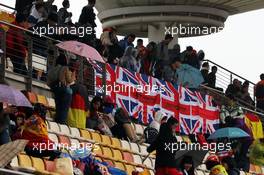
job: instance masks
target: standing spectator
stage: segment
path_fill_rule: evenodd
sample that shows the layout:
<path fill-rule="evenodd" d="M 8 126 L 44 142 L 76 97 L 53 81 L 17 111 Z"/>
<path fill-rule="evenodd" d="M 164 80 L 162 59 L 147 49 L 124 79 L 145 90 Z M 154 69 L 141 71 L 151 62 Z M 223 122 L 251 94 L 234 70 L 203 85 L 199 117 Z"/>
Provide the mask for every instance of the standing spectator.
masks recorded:
<path fill-rule="evenodd" d="M 181 52 L 181 48 L 179 44 L 175 44 L 173 48 L 174 49 L 169 50 L 169 54 L 170 60 L 171 61 L 176 57 L 180 57 Z"/>
<path fill-rule="evenodd" d="M 134 72 L 138 72 L 139 70 L 139 68 L 137 64 L 136 55 L 136 48 L 135 50 L 132 46 L 128 46 L 126 50 L 123 57 L 121 58 L 120 62 L 120 66 L 129 70 L 130 71 Z"/>
<path fill-rule="evenodd" d="M 204 80 L 203 84 L 208 85 L 208 81 L 209 69 L 209 64 L 210 63 L 206 62 L 202 64 L 201 73 L 204 79 Z"/>
<path fill-rule="evenodd" d="M 25 14 L 23 15 L 28 16 L 30 12 L 30 10 L 33 4 L 34 0 L 16 0 L 15 8 L 17 13 L 18 14 Z"/>
<path fill-rule="evenodd" d="M 217 67 L 215 66 L 213 66 L 211 71 L 212 72 L 208 74 L 208 87 L 215 88 L 216 88 L 216 79 Z"/>
<path fill-rule="evenodd" d="M 172 117 L 168 119 L 167 123 L 162 124 L 160 128 L 160 131 L 156 139 L 146 150 L 150 153 L 155 150 L 156 150 L 156 158 L 155 165 L 156 175 L 165 175 L 163 174 L 170 175 L 182 175 L 182 174 L 178 168 L 177 162 L 175 158 L 176 151 L 172 152 L 171 149 L 166 149 L 166 145 L 171 145 L 177 143 L 177 140 L 175 136 L 176 134 L 176 129 L 178 126 L 178 121 L 173 117 Z"/>
<path fill-rule="evenodd" d="M 200 69 L 200 59 L 199 61 L 198 56 L 196 50 L 194 50 L 192 46 L 188 46 L 184 52 L 182 54 L 182 63 L 185 64 L 189 64 L 189 65 L 194 67 L 195 68 Z"/>
<path fill-rule="evenodd" d="M 144 44 L 142 39 L 138 39 L 137 42 L 136 50 L 137 49 L 141 48 L 139 47 L 144 47 Z"/>
<path fill-rule="evenodd" d="M 69 7 L 70 9 L 70 4 L 69 0 L 64 0 L 62 4 L 63 6 L 60 10 L 59 8 L 58 17 L 58 24 L 64 24 L 68 22 L 70 20 L 68 19 L 72 17 L 72 13 L 68 12 Z M 67 19 L 68 21 L 66 21 Z"/>
<path fill-rule="evenodd" d="M 16 73 L 20 74 L 27 75 L 27 69 L 25 64 L 25 60 L 27 55 L 27 49 L 25 35 L 23 31 L 19 29 L 11 27 L 8 31 L 7 33 L 6 42 L 6 49 L 7 57 L 9 57 L 10 58 L 13 65 L 13 71 Z M 25 28 L 26 26 L 26 17 L 22 14 L 17 14 L 16 17 L 16 19 L 12 24 L 17 26 Z"/>
<path fill-rule="evenodd" d="M 28 18 L 28 24 L 29 22 L 31 27 L 35 26 L 38 22 L 42 21 L 44 16 L 45 10 L 44 3 L 36 3 L 33 7 L 31 11 L 30 16 Z"/>
<path fill-rule="evenodd" d="M 96 14 L 95 14 L 93 9 L 96 3 L 96 0 L 88 0 L 88 5 L 83 8 L 79 19 L 79 24 L 85 26 L 89 26 L 93 28 L 93 29 L 97 26 L 95 22 L 96 16 Z"/>
<path fill-rule="evenodd" d="M 205 54 L 203 50 L 199 50 L 201 51 L 198 51 L 197 56 L 200 64 L 199 65 L 199 70 L 201 66 L 201 64 L 203 61 L 205 57 Z"/>
<path fill-rule="evenodd" d="M 247 81 L 245 81 L 242 86 L 241 91 L 241 97 L 240 97 L 242 101 L 241 102 L 242 104 L 249 107 L 250 108 L 254 108 L 255 104 L 251 97 L 250 98 L 249 89 L 249 82 Z"/>
<path fill-rule="evenodd" d="M 179 58 L 175 58 L 175 60 L 173 60 L 171 64 L 164 67 L 163 79 L 166 81 L 171 82 L 173 84 L 177 83 L 177 79 L 178 79 L 176 70 L 179 68 L 180 68 L 181 64 L 180 60 Z"/>
<path fill-rule="evenodd" d="M 135 34 L 129 34 L 129 35 L 125 37 L 125 38 L 120 41 L 119 40 L 119 45 L 123 51 L 124 53 L 126 49 L 128 49 L 126 48 L 130 46 L 134 48 L 134 44 L 133 43 L 136 37 Z"/>
<path fill-rule="evenodd" d="M 260 77 L 261 81 L 257 83 L 257 85 L 255 87 L 255 94 L 257 101 L 257 108 L 263 112 L 264 110 L 264 74 L 261 74 Z"/>
<path fill-rule="evenodd" d="M 158 63 L 156 65 L 156 70 L 155 77 L 161 79 L 163 72 L 165 66 L 170 64 L 170 62 L 169 51 L 168 46 L 173 39 L 172 35 L 170 34 L 166 34 L 165 39 L 158 44 L 157 47 L 157 53 Z"/>
<path fill-rule="evenodd" d="M 75 73 L 72 73 L 69 69 L 66 56 L 62 54 L 60 54 L 56 61 L 56 66 L 49 71 L 48 76 L 48 81 L 47 83 L 51 89 L 54 94 L 55 98 L 56 108 L 56 112 L 55 121 L 58 123 L 62 124 L 66 124 L 68 113 L 70 106 L 72 98 L 72 90 L 70 86 L 74 81 Z"/>
<path fill-rule="evenodd" d="M 142 73 L 143 73 L 150 76 L 154 76 L 155 68 L 154 70 L 155 64 L 156 64 L 158 59 L 157 56 L 157 44 L 155 42 L 151 42 L 147 45 L 146 50 L 146 57 L 143 59 L 142 64 Z"/>
<path fill-rule="evenodd" d="M 229 175 L 240 175 L 240 171 L 239 170 L 236 166 L 236 164 L 235 160 L 231 157 L 226 157 L 222 160 L 222 164 L 225 168 L 228 174 Z"/>

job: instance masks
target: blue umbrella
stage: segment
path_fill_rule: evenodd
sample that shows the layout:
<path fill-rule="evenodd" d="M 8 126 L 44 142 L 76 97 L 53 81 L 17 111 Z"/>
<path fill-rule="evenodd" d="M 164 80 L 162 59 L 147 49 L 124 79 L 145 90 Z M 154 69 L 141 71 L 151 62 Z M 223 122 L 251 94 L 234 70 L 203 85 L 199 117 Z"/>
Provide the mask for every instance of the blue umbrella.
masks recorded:
<path fill-rule="evenodd" d="M 249 137 L 251 136 L 244 131 L 239 128 L 233 127 L 226 127 L 228 128 L 224 128 L 216 130 L 213 134 L 210 135 L 208 139 L 212 139 L 225 138 L 230 138 L 228 139 L 237 138 Z"/>
<path fill-rule="evenodd" d="M 200 71 L 197 69 L 187 64 L 182 64 L 181 66 L 176 72 L 178 76 L 177 84 L 189 88 L 198 88 L 200 84 L 204 82 L 204 79 Z"/>

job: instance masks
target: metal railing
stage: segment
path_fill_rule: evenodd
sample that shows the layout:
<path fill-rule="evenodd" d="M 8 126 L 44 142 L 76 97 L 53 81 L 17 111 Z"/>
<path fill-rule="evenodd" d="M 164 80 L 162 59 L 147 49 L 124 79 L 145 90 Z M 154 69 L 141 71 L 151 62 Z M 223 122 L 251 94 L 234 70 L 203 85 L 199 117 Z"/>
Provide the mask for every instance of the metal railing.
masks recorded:
<path fill-rule="evenodd" d="M 77 81 L 82 84 L 86 85 L 89 95 L 94 95 L 95 90 L 94 83 L 94 72 L 90 63 L 84 58 L 74 55 L 68 53 L 60 50 L 54 45 L 61 42 L 47 36 L 40 36 L 27 29 L 14 25 L 4 21 L 0 21 L 0 25 L 7 26 L 10 30 L 6 31 L 0 27 L 0 44 L 3 55 L 1 56 L 0 75 L 0 80 L 4 82 L 5 75 L 7 72 L 11 72 L 24 78 L 26 85 L 26 91 L 32 91 L 32 81 L 37 81 L 46 84 L 47 77 L 49 69 L 55 65 L 55 61 L 59 54 L 59 53 L 63 52 L 63 54 L 67 55 L 69 65 L 74 65 L 74 67 L 68 67 L 77 71 Z"/>

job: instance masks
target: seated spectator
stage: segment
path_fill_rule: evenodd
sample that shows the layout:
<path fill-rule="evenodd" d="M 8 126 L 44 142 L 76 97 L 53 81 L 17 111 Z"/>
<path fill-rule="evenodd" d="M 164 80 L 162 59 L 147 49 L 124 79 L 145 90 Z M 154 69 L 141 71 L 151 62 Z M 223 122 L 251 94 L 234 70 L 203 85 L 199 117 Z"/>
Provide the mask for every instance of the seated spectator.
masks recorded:
<path fill-rule="evenodd" d="M 14 125 L 10 124 L 10 135 L 13 141 L 13 135 L 14 135 L 21 132 L 22 130 L 22 126 L 24 126 L 25 122 L 26 114 L 22 112 L 18 112 L 18 114 L 17 112 L 15 116 L 14 114 L 15 120 L 14 118 L 15 122 Z"/>
<path fill-rule="evenodd" d="M 242 86 L 241 93 L 241 98 L 240 96 L 241 102 L 242 104 L 250 108 L 254 108 L 255 104 L 250 95 L 248 91 L 249 91 L 249 82 L 247 81 L 245 81 Z"/>
<path fill-rule="evenodd" d="M 202 61 L 204 60 L 205 56 L 205 54 L 203 50 L 199 50 L 201 51 L 198 51 L 197 56 L 200 63 L 199 65 L 199 69 L 200 69 Z"/>
<path fill-rule="evenodd" d="M 222 160 L 222 164 L 225 168 L 228 174 L 229 175 L 240 175 L 240 171 L 239 170 L 236 166 L 236 164 L 235 160 L 231 157 L 227 157 Z"/>
<path fill-rule="evenodd" d="M 206 62 L 202 64 L 201 73 L 204 79 L 204 80 L 203 84 L 208 85 L 208 81 L 209 69 L 209 64 L 210 63 Z"/>
<path fill-rule="evenodd" d="M 264 74 L 261 74 L 260 76 L 260 80 L 255 87 L 255 94 L 257 101 L 257 105 L 258 111 L 259 109 L 262 113 L 264 110 Z"/>
<path fill-rule="evenodd" d="M 136 49 L 135 49 L 131 46 L 129 46 L 125 51 L 124 55 L 120 60 L 120 66 L 127 69 L 128 70 L 134 72 L 139 72 L 140 68 L 140 66 L 137 60 L 136 59 L 136 53 L 137 55 Z"/>
<path fill-rule="evenodd" d="M 67 20 L 70 20 L 68 19 L 72 17 L 72 13 L 68 12 L 69 6 L 70 8 L 70 4 L 69 0 L 64 0 L 62 4 L 64 6 L 59 10 L 58 15 L 58 19 L 59 17 L 58 24 L 59 24 L 61 25 L 67 23 L 66 19 Z"/>
<path fill-rule="evenodd" d="M 160 128 L 160 126 L 161 124 L 166 122 L 167 118 L 166 114 L 159 110 L 160 111 L 155 112 L 154 119 L 144 131 L 144 136 L 146 143 L 149 143 L 150 144 L 155 141 L 156 138 L 159 132 Z"/>
<path fill-rule="evenodd" d="M 32 28 L 34 26 L 39 22 L 42 21 L 44 16 L 45 10 L 44 3 L 38 3 L 34 5 L 32 9 L 29 17 L 28 18 L 28 22 Z"/>
<path fill-rule="evenodd" d="M 215 66 L 213 66 L 211 71 L 212 72 L 208 74 L 208 87 L 215 88 L 216 88 L 216 79 L 217 67 Z"/>
<path fill-rule="evenodd" d="M 75 74 L 74 72 L 72 73 L 69 68 L 68 65 L 66 56 L 62 54 L 60 54 L 56 61 L 56 66 L 49 71 L 48 74 L 48 78 L 47 83 L 51 90 L 54 94 L 56 106 L 56 110 L 55 121 L 58 123 L 62 124 L 66 124 L 67 120 L 68 112 L 71 104 L 72 96 L 72 90 L 69 86 L 74 82 L 75 78 Z"/>
<path fill-rule="evenodd" d="M 9 57 L 13 65 L 13 71 L 16 73 L 24 75 L 27 75 L 28 72 L 27 69 L 25 62 L 27 54 L 27 48 L 25 35 L 23 31 L 19 29 L 11 27 L 8 31 L 7 33 L 6 42 L 6 51 L 7 57 Z M 26 27 L 26 18 L 25 16 L 21 14 L 17 14 L 16 17 L 15 21 L 11 24 L 24 28 Z"/>
<path fill-rule="evenodd" d="M 194 165 L 193 160 L 191 156 L 185 156 L 182 160 L 180 164 L 180 168 L 183 174 L 184 175 L 193 175 L 195 174 L 194 169 Z"/>
<path fill-rule="evenodd" d="M 175 57 L 180 58 L 181 50 L 181 48 L 179 44 L 175 44 L 173 47 L 173 49 L 169 50 L 169 53 L 170 61 L 174 60 Z"/>
<path fill-rule="evenodd" d="M 21 132 L 20 130 L 13 136 L 14 140 L 18 139 L 22 139 L 29 140 L 29 141 L 25 149 L 26 153 L 30 156 L 42 158 L 45 157 L 50 157 L 50 160 L 54 160 L 55 158 L 59 157 L 60 153 L 60 152 L 56 150 L 56 146 L 55 145 L 48 137 L 48 135 L 47 126 L 45 122 L 46 110 L 44 106 L 40 104 L 37 104 L 34 108 L 34 110 L 30 116 L 26 116 L 26 119 L 23 126 L 21 128 Z"/>
<path fill-rule="evenodd" d="M 172 174 L 182 175 L 181 171 L 178 169 L 178 165 L 176 160 L 175 157 L 177 150 L 172 153 L 171 149 L 165 149 L 165 145 L 171 145 L 177 143 L 177 140 L 175 136 L 176 134 L 176 129 L 178 126 L 178 122 L 174 117 L 170 117 L 167 122 L 161 125 L 159 134 L 158 135 L 156 139 L 146 150 L 150 153 L 156 150 L 156 158 L 155 165 L 156 175 L 162 175 L 167 174 L 174 175 Z"/>
<path fill-rule="evenodd" d="M 210 155 L 205 162 L 207 170 L 211 171 L 210 172 L 210 175 L 228 175 L 228 174 L 224 166 L 221 165 L 219 159 L 216 155 Z"/>
<path fill-rule="evenodd" d="M 123 52 L 124 53 L 129 46 L 134 48 L 134 44 L 133 43 L 136 37 L 135 34 L 130 34 L 123 39 L 119 41 L 119 45 Z"/>
<path fill-rule="evenodd" d="M 225 95 L 226 93 L 226 96 L 232 99 L 238 98 L 240 93 L 241 89 L 240 83 L 238 79 L 234 79 L 232 84 L 230 84 L 226 90 Z"/>
<path fill-rule="evenodd" d="M 164 67 L 163 79 L 166 81 L 171 82 L 173 84 L 177 83 L 177 79 L 178 79 L 176 70 L 179 68 L 180 68 L 181 64 L 180 60 L 179 58 L 175 58 L 170 65 Z"/>

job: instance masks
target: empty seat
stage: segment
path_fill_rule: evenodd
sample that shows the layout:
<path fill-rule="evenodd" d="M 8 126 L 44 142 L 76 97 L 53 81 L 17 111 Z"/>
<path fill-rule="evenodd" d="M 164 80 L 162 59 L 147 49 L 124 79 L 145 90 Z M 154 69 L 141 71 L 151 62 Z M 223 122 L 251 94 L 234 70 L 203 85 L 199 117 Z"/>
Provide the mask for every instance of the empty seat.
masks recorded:
<path fill-rule="evenodd" d="M 138 144 L 130 142 L 131 150 L 133 150 L 133 152 L 140 153 L 140 150 Z"/>
<path fill-rule="evenodd" d="M 70 130 L 68 126 L 66 125 L 59 124 L 60 132 L 64 135 L 70 135 Z"/>
<path fill-rule="evenodd" d="M 79 148 L 80 147 L 80 143 L 78 139 L 70 139 L 71 146 L 74 148 Z"/>
<path fill-rule="evenodd" d="M 142 160 L 141 156 L 140 156 L 136 154 L 134 154 L 133 157 L 134 163 L 142 165 L 140 164 L 142 164 Z"/>
<path fill-rule="evenodd" d="M 125 165 L 126 171 L 128 175 L 131 175 L 134 170 L 135 172 L 135 167 L 131 165 Z"/>
<path fill-rule="evenodd" d="M 129 142 L 125 140 L 121 140 L 121 145 L 124 150 L 131 150 L 131 148 Z"/>
<path fill-rule="evenodd" d="M 122 152 L 123 154 L 123 159 L 128 162 L 134 162 L 133 155 L 131 153 L 127 152 Z"/>
<path fill-rule="evenodd" d="M 155 167 L 155 159 L 153 158 L 151 158 L 152 166 Z"/>
<path fill-rule="evenodd" d="M 92 140 L 98 143 L 102 143 L 102 139 L 100 134 L 96 132 L 91 132 Z"/>
<path fill-rule="evenodd" d="M 20 167 L 27 168 L 32 168 L 32 164 L 31 159 L 28 155 L 24 155 L 20 154 L 19 156 L 18 154 L 18 162 Z"/>
<path fill-rule="evenodd" d="M 195 171 L 197 172 L 197 175 L 204 175 L 204 172 L 200 170 Z"/>
<path fill-rule="evenodd" d="M 114 159 L 117 160 L 123 160 L 123 156 L 121 151 L 117 149 L 112 149 Z"/>
<path fill-rule="evenodd" d="M 64 150 L 64 148 L 67 149 L 70 147 L 71 143 L 68 137 L 66 136 L 58 135 L 59 142 L 61 147 L 63 147 Z"/>
<path fill-rule="evenodd" d="M 48 133 L 48 135 L 49 139 L 53 141 L 54 143 L 58 145 L 59 141 L 57 135 L 56 135 L 52 133 Z"/>
<path fill-rule="evenodd" d="M 13 158 L 10 164 L 12 168 L 13 167 L 18 167 L 19 165 L 18 161 L 18 157 L 17 156 Z"/>
<path fill-rule="evenodd" d="M 90 132 L 86 130 L 81 129 L 80 131 L 81 137 L 86 138 L 84 139 L 92 140 L 92 138 Z"/>
<path fill-rule="evenodd" d="M 154 166 L 153 167 L 152 162 L 150 158 L 148 158 L 144 161 L 144 165 L 145 165 L 149 168 L 153 168 Z"/>
<path fill-rule="evenodd" d="M 121 170 L 126 171 L 125 166 L 123 163 L 119 162 L 115 162 L 114 165 L 115 163 L 115 167 Z"/>
<path fill-rule="evenodd" d="M 48 102 L 45 96 L 41 95 L 37 95 L 37 102 L 44 105 L 44 106 L 48 107 L 48 105 L 49 107 Z"/>
<path fill-rule="evenodd" d="M 70 128 L 70 133 L 71 137 L 76 137 L 77 138 L 81 137 L 81 135 L 79 129 L 71 127 Z"/>
<path fill-rule="evenodd" d="M 106 147 L 102 147 L 103 155 L 105 157 L 113 158 L 111 157 L 113 157 L 113 153 L 111 149 L 112 148 Z"/>
<path fill-rule="evenodd" d="M 48 104 L 49 107 L 53 109 L 55 109 L 56 105 L 55 104 L 55 100 L 52 98 L 47 98 Z"/>
<path fill-rule="evenodd" d="M 113 147 L 117 148 L 121 148 L 122 146 L 120 140 L 116 138 L 111 138 L 112 144 Z"/>
<path fill-rule="evenodd" d="M 33 157 L 31 157 L 32 164 L 34 168 L 38 171 L 44 171 L 45 169 L 45 165 L 42 159 Z"/>
<path fill-rule="evenodd" d="M 52 161 L 44 160 L 45 168 L 45 170 L 51 172 L 55 172 L 56 170 L 56 165 L 54 161 Z"/>
<path fill-rule="evenodd" d="M 48 121 L 49 125 L 50 129 L 49 127 L 50 131 L 57 133 L 60 133 L 60 129 L 59 125 L 55 122 L 52 122 Z"/>
<path fill-rule="evenodd" d="M 240 175 L 245 175 L 247 174 L 243 171 L 240 171 Z"/>
<path fill-rule="evenodd" d="M 144 145 L 140 145 L 140 154 L 143 155 L 148 155 L 147 148 L 148 147 Z"/>
<path fill-rule="evenodd" d="M 93 148 L 92 151 L 94 153 L 97 155 L 103 155 L 103 152 L 101 147 L 99 146 L 101 145 L 95 145 L 97 146 Z"/>
<path fill-rule="evenodd" d="M 110 137 L 106 135 L 101 135 L 102 141 L 103 144 L 111 146 L 109 145 L 112 145 L 112 142 Z"/>
<path fill-rule="evenodd" d="M 144 131 L 143 126 L 138 124 L 135 124 L 135 130 L 137 135 L 143 135 Z"/>

